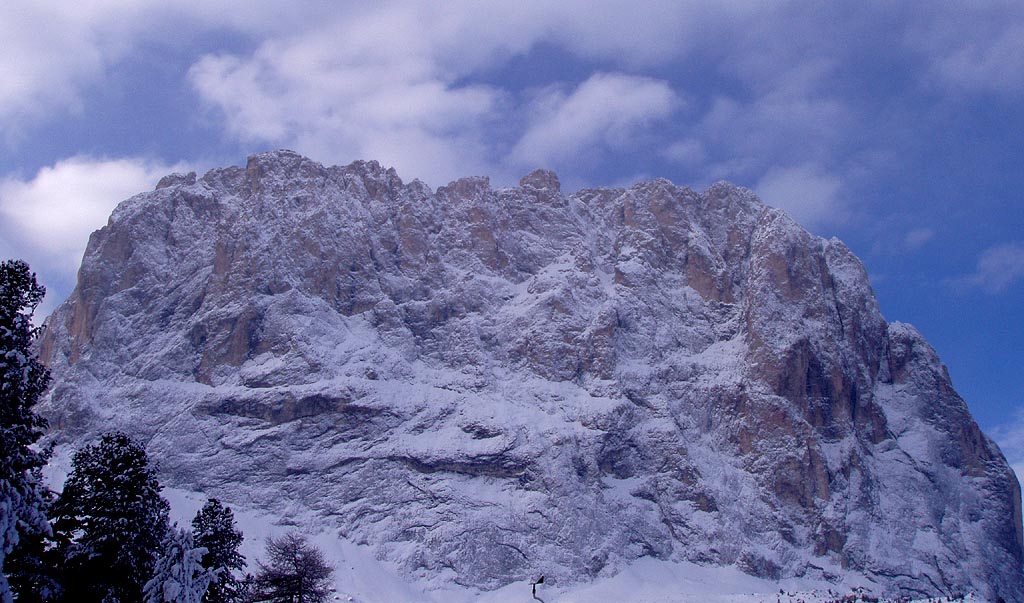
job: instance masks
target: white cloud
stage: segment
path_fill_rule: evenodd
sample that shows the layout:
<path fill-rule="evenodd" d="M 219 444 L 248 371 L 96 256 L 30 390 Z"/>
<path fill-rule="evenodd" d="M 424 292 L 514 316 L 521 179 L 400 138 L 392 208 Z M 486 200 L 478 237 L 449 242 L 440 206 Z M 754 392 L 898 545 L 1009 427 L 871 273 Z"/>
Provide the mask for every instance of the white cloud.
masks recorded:
<path fill-rule="evenodd" d="M 764 14 L 776 10 L 760 3 L 740 1 L 704 1 L 652 0 L 640 3 L 623 0 L 613 0 L 597 3 L 581 0 L 570 0 L 554 3 L 541 0 L 531 0 L 524 3 L 510 3 L 500 12 L 489 6 L 487 10 L 493 13 L 500 30 L 499 37 L 520 37 L 523 32 L 506 26 L 510 23 L 526 22 L 543 24 L 535 41 L 547 41 L 555 43 L 582 57 L 633 66 L 660 64 L 679 58 L 710 40 L 725 30 L 744 29 L 762 19 Z"/>
<path fill-rule="evenodd" d="M 33 121 L 82 105 L 83 91 L 97 85 L 144 43 L 186 57 L 224 37 L 236 45 L 194 58 L 189 80 L 233 139 L 257 147 L 287 146 L 330 163 L 372 157 L 396 166 L 405 177 L 419 176 L 436 183 L 465 174 L 488 173 L 500 178 L 523 167 L 572 157 L 574 153 L 621 151 L 640 129 L 626 122 L 666 119 L 665 101 L 686 93 L 685 86 L 720 96 L 692 104 L 707 109 L 694 123 L 673 122 L 660 157 L 711 179 L 725 178 L 748 183 L 772 177 L 771 169 L 813 163 L 836 166 L 852 140 L 872 127 L 847 99 L 844 70 L 901 34 L 906 45 L 926 58 L 921 70 L 959 85 L 1019 88 L 1024 80 L 1023 23 L 1009 1 L 992 10 L 943 8 L 937 18 L 912 9 L 893 17 L 888 10 L 867 8 L 855 21 L 843 21 L 840 8 L 806 9 L 774 3 L 655 0 L 645 3 L 525 0 L 507 4 L 462 0 L 434 3 L 394 0 L 372 3 L 273 0 L 266 2 L 179 0 L 96 0 L 69 5 L 51 0 L 13 0 L 0 4 L 0 134 L 17 131 Z M 584 95 L 600 86 L 595 78 L 570 91 L 585 76 L 577 73 L 547 89 L 547 97 L 534 105 L 494 76 L 515 57 L 549 46 L 609 73 L 654 74 L 680 73 L 674 91 L 652 79 L 620 101 L 622 119 L 578 109 Z M 852 182 L 852 169 L 835 172 Z M 1006 24 L 992 17 L 1010 13 Z M 710 84 L 698 79 L 712 73 Z M 581 132 L 566 132 L 575 123 Z"/>
<path fill-rule="evenodd" d="M 1020 481 L 1024 485 L 1024 408 L 1019 407 L 1012 415 L 1009 421 L 992 429 L 989 434 L 998 445 Z"/>
<path fill-rule="evenodd" d="M 836 221 L 845 216 L 846 212 L 840 200 L 840 192 L 842 184 L 839 178 L 823 170 L 820 166 L 808 163 L 793 167 L 772 169 L 763 176 L 755 187 L 756 192 L 767 204 L 783 209 L 804 226 L 809 228 Z"/>
<path fill-rule="evenodd" d="M 73 157 L 41 169 L 30 180 L 9 176 L 0 180 L 0 239 L 8 241 L 4 252 L 10 254 L 15 250 L 39 273 L 41 281 L 60 298 L 69 293 L 90 234 L 105 224 L 110 213 L 117 204 L 130 196 L 153 188 L 160 177 L 183 166 L 167 166 L 139 159 L 99 159 L 87 157 Z M 48 296 L 48 303 L 53 303 L 53 296 Z"/>
<path fill-rule="evenodd" d="M 652 66 L 668 64 L 715 43 L 724 34 L 744 30 L 777 9 L 744 2 L 680 2 L 660 0 L 638 4 L 615 0 L 597 5 L 579 0 L 556 3 L 532 0 L 511 4 L 480 3 L 474 0 L 455 0 L 440 4 L 391 1 L 358 12 L 346 9 L 285 34 L 267 37 L 253 53 L 215 53 L 196 61 L 189 75 L 196 92 L 223 118 L 230 135 L 244 143 L 292 148 L 327 162 L 344 162 L 356 158 L 374 158 L 397 167 L 405 177 L 419 177 L 435 183 L 470 173 L 489 173 L 501 179 L 525 167 L 559 160 L 592 142 L 603 150 L 621 149 L 647 120 L 664 118 L 679 98 L 662 80 L 614 73 L 627 68 L 632 74 Z M 538 98 L 525 99 L 497 79 L 479 80 L 542 44 L 555 47 L 604 69 L 573 92 L 579 76 L 552 83 Z M 591 108 L 581 107 L 585 99 L 604 104 Z M 584 129 L 571 135 L 565 130 L 575 125 Z"/>
<path fill-rule="evenodd" d="M 936 233 L 932 228 L 923 227 L 912 229 L 905 234 L 903 242 L 905 248 L 911 251 L 915 251 L 920 249 L 926 244 L 933 239 Z"/>
<path fill-rule="evenodd" d="M 242 141 L 290 147 L 326 162 L 345 162 L 358 158 L 373 158 L 398 167 L 403 176 L 442 179 L 483 171 L 487 152 L 480 133 L 483 126 L 495 116 L 502 93 L 488 86 L 455 84 L 441 65 L 432 59 L 426 40 L 416 33 L 419 23 L 412 9 L 334 24 L 290 39 L 268 41 L 250 58 L 222 55 L 205 57 L 193 66 L 189 78 L 202 97 L 225 116 L 227 130 Z M 393 38 L 401 43 L 386 43 Z"/>
<path fill-rule="evenodd" d="M 969 89 L 998 92 L 1024 92 L 1024 23 L 1016 23 L 999 32 L 996 37 L 973 41 L 939 60 L 935 66 L 940 77 L 949 83 Z"/>
<path fill-rule="evenodd" d="M 0 131 L 10 131 L 17 120 L 37 118 L 45 110 L 54 106 L 73 107 L 78 101 L 77 89 L 83 82 L 101 71 L 108 59 L 117 50 L 96 34 L 96 22 L 104 21 L 112 7 L 99 4 L 90 12 L 68 6 L 69 11 L 41 2 L 15 0 L 4 4 L 0 11 L 0 39 L 4 39 L 4 49 L 0 56 Z"/>
<path fill-rule="evenodd" d="M 707 153 L 704 145 L 700 140 L 690 138 L 678 141 L 671 144 L 662 151 L 662 156 L 669 161 L 689 167 L 699 166 L 707 159 Z"/>
<path fill-rule="evenodd" d="M 455 0 L 438 6 L 396 1 L 362 13 L 338 14 L 313 27 L 266 39 L 253 54 L 212 54 L 196 62 L 189 77 L 199 95 L 224 118 L 228 131 L 242 142 L 286 146 L 328 162 L 343 162 L 356 158 L 374 158 L 397 167 L 405 177 L 420 177 L 436 183 L 461 175 L 519 169 L 522 163 L 546 162 L 579 147 L 581 139 L 621 146 L 645 120 L 665 116 L 676 97 L 666 84 L 652 79 L 616 74 L 597 74 L 569 95 L 563 82 L 549 89 L 536 103 L 526 102 L 496 83 L 474 85 L 475 78 L 546 41 L 578 56 L 603 61 L 609 65 L 647 65 L 682 55 L 708 30 L 754 9 L 656 1 L 637 6 L 615 1 L 595 7 L 583 2 L 494 4 Z M 513 152 L 513 166 L 506 165 L 507 138 L 522 139 Z M 565 130 L 574 125 L 585 129 L 571 140 Z M 538 131 L 540 124 L 562 129 L 562 134 Z M 599 142 L 594 137 L 595 128 L 607 128 Z M 583 108 L 585 100 L 599 104 Z"/>
<path fill-rule="evenodd" d="M 924 57 L 928 68 L 922 72 L 924 77 L 950 90 L 989 93 L 1013 96 L 1024 93 L 1024 5 L 1014 0 L 994 0 L 982 3 L 968 3 L 936 4 L 909 25 L 906 37 L 907 46 Z"/>
<path fill-rule="evenodd" d="M 1018 243 L 1006 243 L 993 246 L 984 251 L 979 258 L 975 272 L 953 282 L 980 288 L 985 291 L 993 294 L 1000 293 L 1019 281 L 1024 280 L 1024 244 Z"/>
<path fill-rule="evenodd" d="M 523 164 L 553 161 L 586 146 L 585 141 L 618 150 L 638 131 L 627 120 L 663 119 L 676 94 L 658 80 L 637 78 L 640 86 L 618 102 L 622 118 L 578 109 L 584 94 L 609 90 L 616 80 L 593 78 L 571 94 L 565 89 L 579 80 L 557 82 L 546 107 L 562 112 L 537 114 L 545 105 L 529 104 L 495 80 L 476 85 L 477 78 L 542 45 L 553 46 L 611 72 L 643 73 L 645 68 L 676 63 L 695 53 L 707 53 L 726 77 L 736 77 L 755 92 L 721 99 L 688 136 L 689 148 L 673 144 L 663 155 L 694 170 L 705 168 L 713 178 L 756 179 L 768 168 L 764 156 L 786 166 L 821 157 L 835 144 L 846 113 L 841 103 L 824 93 L 832 65 L 818 56 L 804 57 L 802 39 L 819 38 L 818 21 L 790 23 L 791 13 L 782 7 L 745 2 L 610 1 L 598 4 L 577 0 L 554 3 L 538 0 L 502 4 L 460 0 L 432 4 L 395 0 L 375 4 L 276 0 L 264 2 L 177 0 L 99 0 L 62 8 L 51 2 L 17 0 L 0 5 L 0 38 L 6 42 L 0 59 L 0 132 L 16 130 L 20 124 L 80 105 L 84 89 L 101 81 L 142 43 L 167 45 L 183 56 L 195 51 L 194 41 L 211 32 L 240 31 L 254 49 L 213 52 L 195 59 L 189 77 L 195 91 L 212 107 L 233 139 L 258 147 L 287 146 L 330 163 L 373 157 L 398 167 L 402 175 L 423 177 L 435 183 L 461 175 L 519 170 Z M 575 137 L 537 129 L 542 124 L 564 129 L 576 123 L 586 130 Z M 594 125 L 603 123 L 610 129 L 595 139 Z"/>
<path fill-rule="evenodd" d="M 4 41 L 0 59 L 0 132 L 10 139 L 23 134 L 32 123 L 82 109 L 84 90 L 102 81 L 120 61 L 131 55 L 142 41 L 151 44 L 165 43 L 177 47 L 193 42 L 199 32 L 226 28 L 241 32 L 262 35 L 300 25 L 301 21 L 316 22 L 319 11 L 315 2 L 300 4 L 280 1 L 255 3 L 241 0 L 210 2 L 199 0 L 94 0 L 72 3 L 53 0 L 6 0 L 0 3 L 0 40 Z"/>
<path fill-rule="evenodd" d="M 679 98 L 666 82 L 649 78 L 612 73 L 594 75 L 580 85 L 569 95 L 557 89 L 543 93 L 531 109 L 530 125 L 512 152 L 513 161 L 523 165 L 550 166 L 566 159 L 577 161 L 591 149 L 622 148 L 630 145 L 638 134 L 656 122 L 667 119 L 679 104 Z"/>
<path fill-rule="evenodd" d="M 714 156 L 727 158 L 724 162 L 709 165 L 713 177 L 742 181 L 764 176 L 770 169 L 812 161 L 821 162 L 834 156 L 854 120 L 852 112 L 840 98 L 831 94 L 830 85 L 834 67 L 831 63 L 811 58 L 768 73 L 760 73 L 754 81 L 757 93 L 749 98 L 739 99 L 727 96 L 716 97 L 694 130 Z M 745 65 L 738 68 L 743 73 L 749 68 Z"/>

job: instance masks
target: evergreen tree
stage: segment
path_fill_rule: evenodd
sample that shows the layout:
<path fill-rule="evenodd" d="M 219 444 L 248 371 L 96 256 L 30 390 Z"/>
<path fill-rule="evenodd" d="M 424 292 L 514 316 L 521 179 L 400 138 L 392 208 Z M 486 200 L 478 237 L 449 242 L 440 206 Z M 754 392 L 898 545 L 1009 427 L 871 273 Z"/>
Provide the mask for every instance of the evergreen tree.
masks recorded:
<path fill-rule="evenodd" d="M 41 436 L 47 423 L 32 410 L 49 383 L 49 374 L 29 348 L 41 331 L 32 325 L 32 315 L 45 293 L 26 263 L 16 260 L 0 262 L 0 603 L 10 603 L 13 598 L 5 565 L 7 557 L 15 548 L 22 537 L 50 533 L 36 470 L 46 463 L 45 455 L 30 448 Z"/>
<path fill-rule="evenodd" d="M 207 550 L 202 559 L 202 566 L 216 572 L 216 579 L 207 590 L 203 598 L 204 603 L 229 603 L 239 599 L 239 581 L 234 572 L 243 570 L 246 560 L 238 551 L 243 539 L 242 533 L 236 529 L 233 514 L 230 508 L 224 506 L 216 499 L 209 499 L 192 521 L 193 533 L 196 545 Z"/>
<path fill-rule="evenodd" d="M 5 569 L 14 598 L 19 603 L 43 603 L 55 600 L 60 590 L 58 579 L 60 563 L 51 533 L 37 530 L 21 536 L 18 543 L 6 559 Z M 54 501 L 54 493 L 48 488 L 42 488 L 41 493 L 44 505 L 44 513 L 49 515 Z M 43 483 L 40 467 L 32 472 L 37 483 Z"/>
<path fill-rule="evenodd" d="M 168 525 L 168 504 L 160 495 L 161 488 L 143 447 L 122 431 L 103 435 L 98 443 L 86 447 L 74 454 L 70 473 L 54 508 L 55 522 L 65 573 L 62 580 L 66 600 L 87 603 L 136 603 L 142 599 L 144 586 L 151 577 Z"/>
<path fill-rule="evenodd" d="M 322 551 L 308 543 L 304 537 L 294 532 L 290 532 L 278 538 L 268 538 L 266 546 L 267 563 L 259 563 L 260 569 L 254 580 L 256 593 L 253 600 L 258 602 L 279 603 L 321 603 L 326 600 L 330 589 L 329 583 L 333 570 L 324 559 Z"/>
<path fill-rule="evenodd" d="M 162 553 L 156 564 L 153 577 L 145 586 L 145 603 L 201 603 L 215 575 L 214 570 L 202 567 L 201 560 L 207 549 L 194 546 L 192 533 L 175 525 L 167 534 L 164 540 Z"/>

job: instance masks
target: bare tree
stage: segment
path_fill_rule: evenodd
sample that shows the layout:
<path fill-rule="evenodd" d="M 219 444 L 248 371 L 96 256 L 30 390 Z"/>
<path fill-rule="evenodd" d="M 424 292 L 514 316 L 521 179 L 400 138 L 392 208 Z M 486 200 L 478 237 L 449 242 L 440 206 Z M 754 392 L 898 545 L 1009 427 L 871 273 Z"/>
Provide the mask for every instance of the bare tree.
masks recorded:
<path fill-rule="evenodd" d="M 277 538 L 268 538 L 266 545 L 266 562 L 258 562 L 259 570 L 254 579 L 255 592 L 252 601 L 256 602 L 279 603 L 323 603 L 327 598 L 330 591 L 330 580 L 334 569 L 325 561 L 322 551 L 307 542 L 303 536 L 293 531 Z"/>

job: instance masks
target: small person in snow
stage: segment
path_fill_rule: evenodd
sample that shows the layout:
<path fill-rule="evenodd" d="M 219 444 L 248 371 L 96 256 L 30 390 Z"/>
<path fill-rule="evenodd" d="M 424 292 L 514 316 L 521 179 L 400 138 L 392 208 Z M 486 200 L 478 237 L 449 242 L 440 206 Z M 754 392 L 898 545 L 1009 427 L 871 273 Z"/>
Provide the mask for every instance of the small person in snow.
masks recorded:
<path fill-rule="evenodd" d="M 536 599 L 537 598 L 536 593 L 536 589 L 537 585 L 545 583 L 544 582 L 544 576 L 542 575 L 537 581 L 532 584 L 532 594 L 534 599 Z"/>

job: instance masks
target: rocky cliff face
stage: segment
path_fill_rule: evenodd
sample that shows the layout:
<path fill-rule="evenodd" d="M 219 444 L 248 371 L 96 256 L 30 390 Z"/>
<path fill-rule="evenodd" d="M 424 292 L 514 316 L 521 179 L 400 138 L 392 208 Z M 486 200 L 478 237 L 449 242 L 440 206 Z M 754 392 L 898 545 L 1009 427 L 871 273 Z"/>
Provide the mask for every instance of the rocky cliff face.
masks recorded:
<path fill-rule="evenodd" d="M 434 191 L 369 161 L 329 168 L 285 151 L 252 156 L 246 167 L 164 178 L 156 190 L 124 201 L 90 241 L 73 295 L 49 320 L 41 349 L 56 381 L 46 408 L 60 437 L 74 440 L 117 425 L 144 436 L 172 484 L 294 516 L 309 508 L 346 538 L 368 543 L 412 575 L 448 575 L 457 582 L 489 588 L 541 572 L 557 580 L 584 580 L 642 556 L 732 565 L 762 576 L 863 574 L 884 590 L 934 594 L 968 589 L 1024 601 L 1019 485 L 995 445 L 980 432 L 933 350 L 912 327 L 883 320 L 861 264 L 840 241 L 818 239 L 744 189 L 722 183 L 700 193 L 658 179 L 625 189 L 586 189 L 566 197 L 552 172 L 532 172 L 514 189 L 492 189 L 485 178 L 465 178 Z"/>

